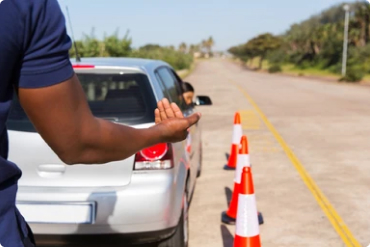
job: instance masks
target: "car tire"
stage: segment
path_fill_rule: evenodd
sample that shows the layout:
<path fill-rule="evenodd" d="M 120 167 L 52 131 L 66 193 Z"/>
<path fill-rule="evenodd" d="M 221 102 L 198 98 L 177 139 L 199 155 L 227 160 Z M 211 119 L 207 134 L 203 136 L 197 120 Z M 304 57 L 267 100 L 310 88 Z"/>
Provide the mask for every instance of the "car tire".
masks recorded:
<path fill-rule="evenodd" d="M 189 229 L 188 208 L 188 199 L 186 193 L 184 193 L 184 197 L 183 199 L 184 203 L 181 216 L 179 222 L 177 226 L 174 234 L 169 238 L 160 243 L 159 243 L 158 247 L 188 247 L 189 233 Z"/>

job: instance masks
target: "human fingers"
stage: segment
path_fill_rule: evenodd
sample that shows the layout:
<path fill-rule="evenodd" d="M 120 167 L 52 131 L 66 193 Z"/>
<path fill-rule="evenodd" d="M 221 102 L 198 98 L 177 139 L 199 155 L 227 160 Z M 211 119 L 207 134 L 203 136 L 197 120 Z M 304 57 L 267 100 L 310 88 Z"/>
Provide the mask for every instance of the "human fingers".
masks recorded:
<path fill-rule="evenodd" d="M 174 113 L 175 117 L 179 118 L 183 118 L 184 117 L 182 112 L 176 103 L 172 103 L 171 106 L 172 110 Z"/>
<path fill-rule="evenodd" d="M 164 108 L 163 104 L 163 100 L 160 100 L 157 104 L 159 110 L 161 121 L 163 121 L 167 119 L 167 115 Z"/>
<path fill-rule="evenodd" d="M 173 118 L 175 117 L 175 113 L 171 106 L 172 106 L 172 104 L 170 105 L 169 101 L 165 98 L 162 101 L 162 102 L 164 109 L 165 112 L 167 116 L 167 118 Z"/>
<path fill-rule="evenodd" d="M 161 118 L 159 109 L 157 108 L 154 113 L 155 113 L 155 123 L 157 124 L 161 122 Z"/>

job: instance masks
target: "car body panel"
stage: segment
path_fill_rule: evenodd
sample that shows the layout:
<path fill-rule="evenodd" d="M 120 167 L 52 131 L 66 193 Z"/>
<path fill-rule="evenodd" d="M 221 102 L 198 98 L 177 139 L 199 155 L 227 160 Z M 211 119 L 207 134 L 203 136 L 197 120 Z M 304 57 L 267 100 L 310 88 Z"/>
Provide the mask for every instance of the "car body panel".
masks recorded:
<path fill-rule="evenodd" d="M 52 151 L 37 133 L 22 133 L 15 131 L 9 131 L 10 141 L 10 148 L 9 159 L 19 165 L 23 171 L 23 175 L 19 182 L 19 189 L 17 197 L 17 204 L 48 203 L 84 203 L 89 202 L 97 204 L 93 224 L 60 224 L 52 221 L 48 224 L 30 223 L 35 235 L 108 234 L 134 234 L 152 232 L 171 229 L 177 225 L 182 211 L 182 196 L 186 188 L 191 195 L 195 186 L 197 170 L 199 169 L 201 152 L 200 144 L 201 142 L 200 123 L 190 127 L 188 140 L 172 144 L 174 168 L 166 170 L 133 170 L 134 162 L 134 155 L 122 161 L 113 162 L 103 165 L 84 165 L 66 166 Z M 137 59 L 117 58 L 83 58 L 80 65 L 94 65 L 96 68 L 81 68 L 75 69 L 77 74 L 82 73 L 141 73 L 147 75 L 156 100 L 161 99 L 166 96 L 155 75 L 155 70 L 163 66 L 173 70 L 168 64 L 161 61 Z M 131 126 L 137 128 L 144 128 L 152 126 L 154 122 Z M 183 110 L 185 116 L 195 112 L 195 108 Z M 191 149 L 190 153 L 186 150 L 190 143 Z M 40 169 L 46 170 L 40 175 Z M 73 64 L 77 63 L 72 59 Z"/>

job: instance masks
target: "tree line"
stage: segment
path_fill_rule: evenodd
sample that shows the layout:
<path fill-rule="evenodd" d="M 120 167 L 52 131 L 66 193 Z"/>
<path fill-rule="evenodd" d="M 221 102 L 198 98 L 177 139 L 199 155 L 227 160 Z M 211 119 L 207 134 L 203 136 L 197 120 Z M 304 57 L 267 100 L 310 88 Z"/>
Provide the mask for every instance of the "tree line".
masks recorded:
<path fill-rule="evenodd" d="M 293 24 L 284 34 L 278 35 L 274 35 L 270 33 L 261 34 L 245 43 L 230 48 L 229 52 L 238 58 L 246 62 L 258 57 L 260 59 L 259 68 L 260 70 L 265 59 L 270 63 L 270 72 L 276 72 L 281 70 L 281 66 L 288 63 L 293 64 L 300 69 L 314 68 L 340 74 L 341 70 L 344 33 L 344 20 L 345 12 L 343 8 L 344 4 L 338 4 L 300 23 Z M 364 2 L 347 3 L 350 7 L 349 36 L 348 67 L 346 77 L 341 79 L 351 81 L 358 81 L 362 79 L 365 74 L 370 73 L 370 7 L 368 3 Z"/>
<path fill-rule="evenodd" d="M 75 44 L 78 50 L 78 54 L 81 58 L 86 57 L 125 57 L 144 58 L 162 60 L 168 63 L 177 70 L 189 69 L 194 60 L 194 54 L 199 53 L 199 56 L 203 56 L 206 54 L 212 55 L 212 48 L 214 45 L 214 39 L 211 37 L 202 41 L 198 44 L 187 44 L 183 41 L 177 48 L 174 46 L 161 46 L 157 44 L 148 44 L 136 49 L 132 47 L 132 39 L 128 30 L 124 36 L 120 39 L 118 30 L 109 36 L 105 35 L 102 40 L 96 38 L 94 31 L 92 28 L 90 35 L 84 34 L 82 40 L 76 40 Z M 70 57 L 76 57 L 76 52 L 73 45 L 69 52 Z"/>

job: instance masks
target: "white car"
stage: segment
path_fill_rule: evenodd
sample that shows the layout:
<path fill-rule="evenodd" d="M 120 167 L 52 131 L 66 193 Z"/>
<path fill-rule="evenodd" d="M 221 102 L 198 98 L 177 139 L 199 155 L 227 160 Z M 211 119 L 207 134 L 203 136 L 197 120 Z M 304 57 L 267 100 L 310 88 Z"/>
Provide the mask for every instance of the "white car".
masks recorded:
<path fill-rule="evenodd" d="M 38 134 L 15 99 L 8 121 L 9 139 L 10 143 L 9 160 L 17 164 L 23 171 L 17 196 L 17 206 L 35 233 L 38 244 L 58 245 L 78 241 L 92 240 L 96 243 L 106 243 L 114 238 L 124 246 L 128 243 L 159 242 L 159 246 L 167 246 L 180 247 L 187 246 L 188 238 L 188 209 L 189 199 L 193 193 L 196 177 L 200 174 L 202 158 L 202 145 L 200 123 L 191 128 L 187 140 L 174 144 L 163 143 L 144 150 L 124 160 L 101 165 L 65 165 Z M 195 110 L 194 106 L 212 104 L 211 100 L 206 96 L 197 96 L 194 105 L 189 106 L 184 103 L 180 86 L 182 82 L 171 66 L 162 61 L 122 58 L 83 58 L 81 63 L 72 62 L 85 92 L 91 110 L 95 116 L 120 124 L 130 125 L 136 128 L 145 128 L 154 124 L 154 112 L 157 101 L 165 97 L 179 105 L 185 115 L 192 114 Z"/>

